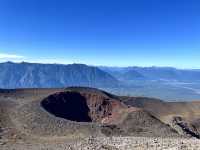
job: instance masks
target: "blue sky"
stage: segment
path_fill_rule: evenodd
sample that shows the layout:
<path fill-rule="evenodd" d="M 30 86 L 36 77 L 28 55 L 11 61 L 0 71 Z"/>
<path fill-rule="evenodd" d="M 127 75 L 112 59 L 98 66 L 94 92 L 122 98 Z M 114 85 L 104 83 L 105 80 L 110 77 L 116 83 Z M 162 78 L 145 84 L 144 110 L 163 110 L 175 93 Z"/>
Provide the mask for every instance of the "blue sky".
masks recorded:
<path fill-rule="evenodd" d="M 0 0 L 0 61 L 24 61 L 50 63 L 85 63 L 91 65 L 124 66 L 170 66 L 182 68 L 200 68 L 200 1 L 196 0 Z"/>

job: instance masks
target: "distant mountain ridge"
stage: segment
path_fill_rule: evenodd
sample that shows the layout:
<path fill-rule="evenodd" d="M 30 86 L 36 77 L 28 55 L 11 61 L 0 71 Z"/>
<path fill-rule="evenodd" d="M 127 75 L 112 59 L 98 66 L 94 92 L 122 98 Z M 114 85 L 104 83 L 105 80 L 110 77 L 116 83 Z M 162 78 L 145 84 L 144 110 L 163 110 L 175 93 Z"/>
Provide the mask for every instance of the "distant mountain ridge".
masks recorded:
<path fill-rule="evenodd" d="M 118 86 L 119 82 L 118 80 L 113 77 L 109 74 L 103 71 L 96 67 L 93 67 L 82 64 L 72 64 L 68 65 L 54 64 L 46 64 L 28 63 L 24 62 L 20 63 L 7 62 L 5 63 L 0 63 L 0 88 L 46 88 L 74 86 L 78 86 L 99 87 L 114 87 Z"/>
<path fill-rule="evenodd" d="M 186 69 L 186 70 L 169 67 L 120 67 L 122 68 L 115 67 L 111 67 L 89 66 L 82 64 L 71 64 L 67 65 L 59 64 L 47 64 L 29 63 L 25 62 L 19 63 L 7 62 L 5 63 L 0 63 L 0 89 L 29 88 L 61 88 L 65 87 L 74 86 L 90 87 L 99 88 L 118 95 L 125 95 L 138 96 L 153 97 L 172 101 L 177 100 L 177 101 L 182 100 L 187 101 L 200 99 L 200 70 L 196 69 Z"/>
<path fill-rule="evenodd" d="M 101 67 L 99 68 L 109 73 L 119 79 L 126 80 L 131 80 L 138 79 L 138 77 L 142 77 L 143 79 L 152 80 L 168 80 L 187 81 L 193 81 L 197 80 L 200 81 L 200 70 L 198 69 L 178 69 L 171 67 Z"/>

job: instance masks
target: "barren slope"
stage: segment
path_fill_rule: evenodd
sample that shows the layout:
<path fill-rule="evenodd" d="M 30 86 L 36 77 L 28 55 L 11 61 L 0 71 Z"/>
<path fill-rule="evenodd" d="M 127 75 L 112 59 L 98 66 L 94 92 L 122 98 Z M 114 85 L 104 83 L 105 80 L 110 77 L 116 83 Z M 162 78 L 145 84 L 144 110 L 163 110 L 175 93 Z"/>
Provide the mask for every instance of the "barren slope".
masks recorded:
<path fill-rule="evenodd" d="M 121 97 L 126 104 L 131 106 L 138 107 L 142 108 L 158 118 L 163 122 L 170 125 L 175 129 L 181 134 L 184 135 L 188 135 L 200 138 L 200 103 L 199 101 L 189 102 L 166 102 L 156 99 L 147 98 L 143 97 Z"/>

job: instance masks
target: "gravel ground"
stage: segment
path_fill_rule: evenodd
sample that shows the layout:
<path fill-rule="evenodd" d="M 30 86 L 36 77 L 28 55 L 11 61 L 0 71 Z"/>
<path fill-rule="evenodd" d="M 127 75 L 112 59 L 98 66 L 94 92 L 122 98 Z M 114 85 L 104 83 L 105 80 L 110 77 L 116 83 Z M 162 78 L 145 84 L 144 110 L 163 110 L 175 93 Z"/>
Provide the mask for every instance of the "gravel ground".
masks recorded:
<path fill-rule="evenodd" d="M 91 137 L 84 140 L 80 140 L 76 142 L 74 141 L 69 142 L 64 140 L 59 142 L 52 141 L 52 142 L 41 142 L 36 144 L 30 143 L 17 142 L 15 143 L 8 143 L 5 141 L 1 141 L 0 144 L 0 149 L 3 150 L 200 150 L 200 140 L 194 139 L 172 138 L 156 138 L 134 137 L 117 137 L 103 138 L 105 137 L 99 138 L 93 138 Z"/>

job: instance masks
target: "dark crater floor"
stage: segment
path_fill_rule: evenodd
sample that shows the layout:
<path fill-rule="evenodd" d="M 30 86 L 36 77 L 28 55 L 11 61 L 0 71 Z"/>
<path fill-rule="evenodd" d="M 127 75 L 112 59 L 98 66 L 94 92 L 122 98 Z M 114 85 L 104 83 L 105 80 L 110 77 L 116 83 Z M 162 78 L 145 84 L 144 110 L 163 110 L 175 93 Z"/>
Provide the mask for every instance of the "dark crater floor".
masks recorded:
<path fill-rule="evenodd" d="M 60 93 L 51 95 L 42 101 L 41 102 L 42 107 L 50 113 L 56 116 L 56 117 L 60 117 L 69 120 L 79 122 L 92 122 L 92 119 L 90 115 L 89 117 L 89 113 L 90 109 L 87 104 L 86 98 L 79 93 L 73 92 L 62 92 Z"/>

